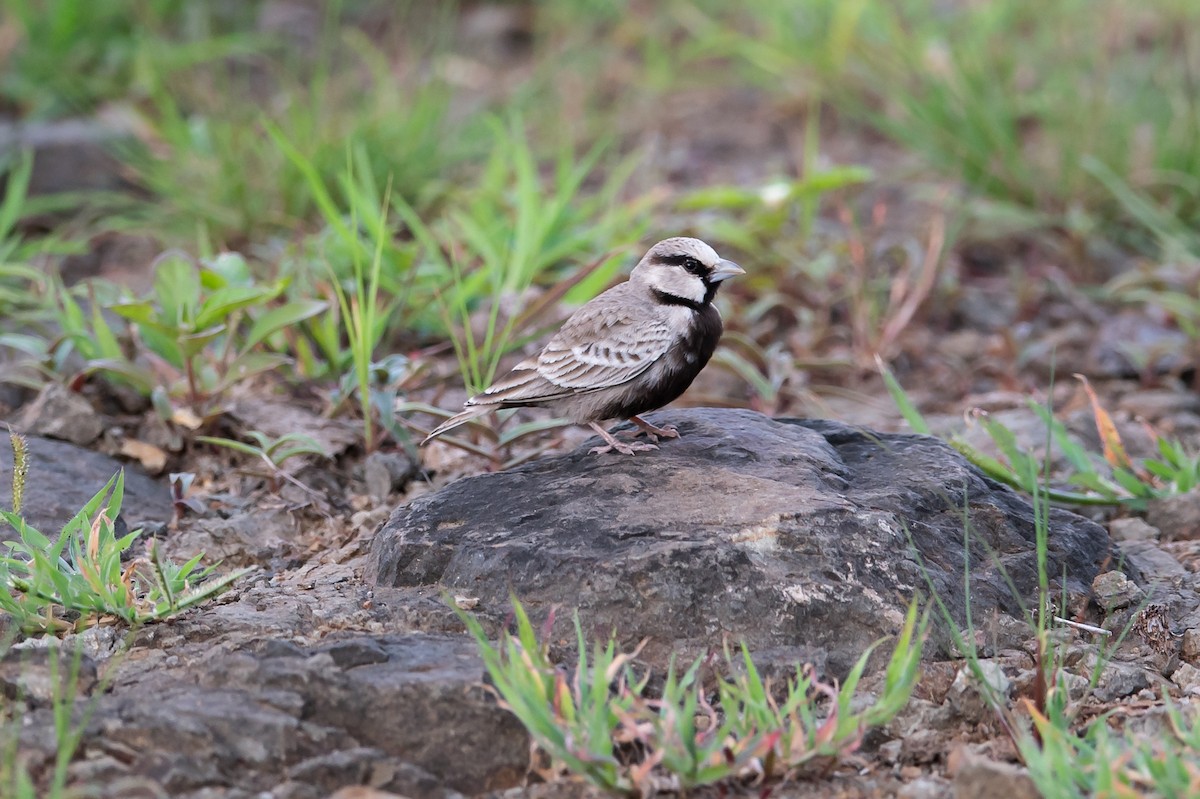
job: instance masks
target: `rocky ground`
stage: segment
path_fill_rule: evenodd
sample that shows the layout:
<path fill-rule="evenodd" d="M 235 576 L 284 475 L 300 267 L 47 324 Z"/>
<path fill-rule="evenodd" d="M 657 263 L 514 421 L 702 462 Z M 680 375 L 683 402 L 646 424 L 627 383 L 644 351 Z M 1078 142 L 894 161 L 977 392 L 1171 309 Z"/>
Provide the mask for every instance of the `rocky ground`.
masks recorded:
<path fill-rule="evenodd" d="M 670 653 L 701 654 L 729 639 L 747 641 L 768 675 L 808 661 L 830 676 L 843 675 L 867 643 L 897 631 L 909 599 L 933 586 L 959 620 L 965 612 L 962 572 L 964 518 L 971 527 L 972 608 L 983 653 L 1002 689 L 1016 699 L 1032 689 L 1036 651 L 1017 604 L 1035 589 L 1033 513 L 1028 501 L 983 476 L 935 438 L 875 432 L 834 422 L 766 417 L 748 410 L 663 410 L 653 420 L 678 425 L 682 438 L 634 458 L 589 455 L 585 445 L 509 470 L 450 481 L 416 469 L 392 469 L 396 482 L 349 475 L 317 492 L 193 490 L 194 506 L 173 524 L 169 488 L 128 463 L 54 439 L 30 435 L 39 522 L 51 529 L 119 468 L 127 469 L 126 523 L 145 527 L 179 553 L 208 549 L 233 564 L 260 567 L 214 604 L 126 637 L 111 625 L 77 635 L 88 653 L 75 711 L 87 723 L 71 779 L 109 796 L 318 797 L 360 784 L 414 798 L 513 790 L 540 795 L 578 792 L 570 783 L 528 786 L 528 737 L 484 688 L 482 664 L 445 598 L 453 595 L 496 629 L 506 621 L 510 591 L 540 620 L 553 608 L 578 609 L 590 633 L 614 630 L 628 645 L 647 637 L 644 663 L 662 669 Z M 1161 531 L 1178 529 L 1196 506 L 1180 501 L 1156 510 L 1159 529 L 1133 517 L 1102 525 L 1060 509 L 1051 515 L 1050 573 L 1065 575 L 1070 618 L 1119 630 L 1135 613 L 1132 629 L 1088 701 L 1131 724 L 1164 724 L 1156 699 L 1166 685 L 1181 696 L 1200 695 L 1200 644 L 1194 551 Z M 1016 791 L 1026 778 L 1002 765 L 1014 752 L 941 629 L 933 632 L 922 679 L 908 709 L 825 780 L 782 787 L 779 795 L 920 796 L 972 795 L 978 781 Z M 0 666 L 5 693 L 26 701 L 22 745 L 34 773 L 48 766 L 56 748 L 44 641 L 16 644 Z M 1082 697 L 1099 639 L 1064 627 L 1062 643 Z M 560 645 L 571 641 L 568 612 L 552 631 Z M 298 470 L 298 480 L 314 484 L 325 467 Z M 389 491 L 372 498 L 369 482 Z"/>

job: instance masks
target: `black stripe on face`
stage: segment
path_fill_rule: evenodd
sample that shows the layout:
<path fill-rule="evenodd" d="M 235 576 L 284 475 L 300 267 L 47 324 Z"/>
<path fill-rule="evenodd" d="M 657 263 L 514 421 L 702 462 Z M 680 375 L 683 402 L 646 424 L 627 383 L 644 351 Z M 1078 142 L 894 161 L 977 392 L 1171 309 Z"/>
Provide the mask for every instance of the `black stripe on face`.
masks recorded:
<path fill-rule="evenodd" d="M 675 254 L 673 255 L 661 255 L 655 257 L 654 262 L 659 264 L 682 267 L 691 274 L 701 277 L 706 277 L 711 270 L 693 256 L 685 254 Z"/>
<path fill-rule="evenodd" d="M 708 302 L 700 302 L 668 293 L 656 288 L 652 288 L 651 290 L 655 298 L 660 304 L 685 306 L 695 311 L 702 311 Z"/>

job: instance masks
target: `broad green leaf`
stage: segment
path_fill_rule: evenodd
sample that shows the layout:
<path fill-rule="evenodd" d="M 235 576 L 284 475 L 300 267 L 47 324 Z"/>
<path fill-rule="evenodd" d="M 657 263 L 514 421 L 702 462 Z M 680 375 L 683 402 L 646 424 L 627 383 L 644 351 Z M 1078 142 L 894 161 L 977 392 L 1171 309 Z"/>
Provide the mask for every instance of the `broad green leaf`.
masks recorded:
<path fill-rule="evenodd" d="M 101 358 L 87 362 L 81 371 L 84 375 L 98 373 L 109 374 L 126 382 L 142 395 L 149 395 L 157 385 L 158 377 L 152 371 L 136 364 L 122 359 L 111 359 Z"/>
<path fill-rule="evenodd" d="M 327 310 L 329 306 L 328 302 L 316 300 L 298 300 L 272 309 L 256 319 L 241 346 L 243 351 L 250 350 L 276 332 L 310 318 Z"/>
<path fill-rule="evenodd" d="M 92 332 L 100 357 L 114 360 L 123 358 L 123 351 L 104 314 L 98 303 L 92 302 Z"/>
<path fill-rule="evenodd" d="M 289 359 L 286 356 L 274 353 L 254 352 L 247 352 L 236 358 L 228 367 L 224 375 L 214 388 L 218 393 L 223 392 L 234 384 L 254 375 L 269 371 L 287 363 Z"/>
<path fill-rule="evenodd" d="M 243 286 L 228 286 L 217 290 L 204 299 L 197 310 L 193 325 L 194 329 L 203 330 L 210 327 L 227 323 L 229 316 L 235 312 L 251 306 L 267 303 L 280 293 L 280 287 Z"/>
<path fill-rule="evenodd" d="M 7 347 L 40 359 L 48 355 L 48 343 L 44 337 L 17 333 L 5 333 L 0 335 L 0 347 Z"/>
<path fill-rule="evenodd" d="M 230 286 L 248 286 L 253 284 L 254 279 L 248 263 L 243 255 L 239 253 L 226 251 L 221 253 L 210 259 L 205 260 L 204 267 L 200 272 L 201 284 L 206 291 L 213 291 Z"/>
<path fill-rule="evenodd" d="M 203 351 L 208 345 L 224 333 L 226 329 L 222 323 L 212 327 L 178 337 L 178 345 L 182 356 L 186 359 L 193 358 Z"/>
<path fill-rule="evenodd" d="M 195 310 L 199 302 L 201 287 L 199 271 L 195 266 L 183 257 L 172 255 L 159 260 L 157 265 L 154 293 L 162 312 L 158 317 L 160 324 L 169 329 L 173 328 L 179 331 L 186 331 L 194 328 Z"/>
<path fill-rule="evenodd" d="M 153 304 L 147 301 L 119 303 L 110 306 L 110 310 L 117 314 L 138 324 L 154 325 L 163 330 L 173 329 L 161 324 L 158 314 Z"/>

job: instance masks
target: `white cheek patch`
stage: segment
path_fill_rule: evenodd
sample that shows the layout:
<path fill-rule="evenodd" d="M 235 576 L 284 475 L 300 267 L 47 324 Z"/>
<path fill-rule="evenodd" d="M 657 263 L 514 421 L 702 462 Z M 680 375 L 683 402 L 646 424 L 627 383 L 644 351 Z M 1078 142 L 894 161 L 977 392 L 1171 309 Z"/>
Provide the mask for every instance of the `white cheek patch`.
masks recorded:
<path fill-rule="evenodd" d="M 648 282 L 651 287 L 667 294 L 695 302 L 703 302 L 706 294 L 706 287 L 701 279 L 680 269 L 672 268 L 654 270 L 648 277 Z"/>

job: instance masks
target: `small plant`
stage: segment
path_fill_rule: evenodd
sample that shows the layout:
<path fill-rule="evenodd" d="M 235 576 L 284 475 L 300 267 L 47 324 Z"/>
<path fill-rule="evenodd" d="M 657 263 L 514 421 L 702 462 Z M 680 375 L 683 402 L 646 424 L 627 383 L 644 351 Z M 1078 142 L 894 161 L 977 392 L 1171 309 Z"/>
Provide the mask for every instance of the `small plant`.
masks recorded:
<path fill-rule="evenodd" d="M 1086 682 L 1089 690 L 1095 687 L 1113 655 L 1133 627 L 1137 617 L 1132 615 L 1120 633 L 1058 617 L 1055 608 L 1067 607 L 1067 597 L 1051 595 L 1048 561 L 1051 534 L 1049 514 L 1051 500 L 1064 500 L 1063 493 L 1047 488 L 1049 466 L 1017 448 L 1011 431 L 994 422 L 988 432 L 1010 460 L 1010 465 L 991 461 L 990 473 L 1007 476 L 1016 486 L 1029 491 L 1033 503 L 1038 586 L 1035 607 L 1029 608 L 998 560 L 996 564 L 1013 591 L 1036 645 L 1035 674 L 1030 695 L 1012 707 L 1007 697 L 998 693 L 982 667 L 969 599 L 965 604 L 965 626 L 961 629 L 936 591 L 927 569 L 921 567 L 954 646 L 963 657 L 983 699 L 1010 738 L 1042 795 L 1051 799 L 1082 799 L 1093 796 L 1130 797 L 1147 795 L 1179 798 L 1194 795 L 1200 784 L 1200 719 L 1187 719 L 1166 699 L 1172 735 L 1155 739 L 1110 734 L 1107 713 L 1085 725 L 1080 722 L 1083 701 L 1074 701 L 1067 679 L 1066 650 L 1051 633 L 1065 626 L 1102 635 Z M 1111 421 L 1085 382 L 1109 462 L 1123 462 L 1132 469 Z M 879 365 L 902 414 L 918 432 L 928 433 L 927 426 L 888 370 Z M 964 499 L 964 594 L 970 598 L 972 531 Z M 1042 409 L 1042 417 L 1047 423 L 1047 443 L 1066 434 L 1048 409 Z M 1087 474 L 1094 475 L 1085 452 L 1078 447 L 1067 457 Z M 980 457 L 973 450 L 956 445 L 973 461 Z"/>
<path fill-rule="evenodd" d="M 1162 309 L 1190 340 L 1194 354 L 1200 354 L 1200 240 L 1194 247 L 1195 256 L 1190 257 L 1180 254 L 1153 265 L 1144 270 L 1132 270 L 1116 277 L 1105 286 L 1105 296 L 1128 306 L 1156 309 Z"/>
<path fill-rule="evenodd" d="M 423 249 L 417 275 L 428 274 L 434 279 L 416 283 L 422 308 L 426 298 L 441 309 L 440 324 L 451 336 L 464 383 L 473 394 L 492 382 L 504 356 L 540 332 L 533 323 L 560 299 L 572 303 L 587 300 L 604 289 L 620 267 L 624 254 L 613 248 L 634 243 L 646 226 L 637 219 L 642 203 L 616 204 L 616 197 L 637 162 L 628 159 L 610 171 L 600 189 L 585 195 L 583 185 L 595 172 L 604 148 L 598 145 L 581 157 L 565 146 L 551 165 L 549 186 L 542 176 L 543 170 L 518 119 L 507 128 L 499 122 L 493 122 L 493 148 L 478 185 L 466 190 L 438 224 L 426 222 L 410 204 L 397 202 L 397 211 Z M 539 302 L 528 303 L 528 291 L 538 284 L 555 284 Z M 472 322 L 473 314 L 487 309 L 481 333 Z"/>
<path fill-rule="evenodd" d="M 201 567 L 202 553 L 179 565 L 160 552 L 156 541 L 150 545 L 146 556 L 122 562 L 140 531 L 134 531 L 118 538 L 115 527 L 123 496 L 123 473 L 116 474 L 63 528 L 55 541 L 26 523 L 19 509 L 29 464 L 23 441 L 12 433 L 14 457 L 13 510 L 0 510 L 0 518 L 16 535 L 3 543 L 5 551 L 0 557 L 0 610 L 10 615 L 19 628 L 27 632 L 61 633 L 115 620 L 132 625 L 167 619 L 210 599 L 254 569 L 240 569 L 222 577 L 210 579 L 216 565 Z"/>
<path fill-rule="evenodd" d="M 701 659 L 680 673 L 672 664 L 658 698 L 648 695 L 649 675 L 636 678 L 630 664 L 636 653 L 617 653 L 615 640 L 593 646 L 591 661 L 578 617 L 575 622 L 578 661 L 572 673 L 552 663 L 526 612 L 513 598 L 517 635 L 505 632 L 493 647 L 478 621 L 464 611 L 457 611 L 475 639 L 501 702 L 523 722 L 548 765 L 546 776 L 575 773 L 602 789 L 637 797 L 660 790 L 685 791 L 700 786 L 737 780 L 756 784 L 792 777 L 814 764 L 853 752 L 867 729 L 887 722 L 905 705 L 917 678 L 926 621 L 912 604 L 890 660 L 880 697 L 863 710 L 851 710 L 851 702 L 874 646 L 863 653 L 843 685 L 821 683 L 810 669 L 802 669 L 784 687 L 782 701 L 769 681 L 762 681 L 745 646 L 739 659 L 726 652 L 726 668 L 740 676 L 717 679 L 715 691 L 707 692 L 700 682 Z"/>
<path fill-rule="evenodd" d="M 54 118 L 76 114 L 88 114 L 105 101 L 125 99 L 152 73 L 156 78 L 247 49 L 240 36 L 217 36 L 219 24 L 230 16 L 229 10 L 189 9 L 188 13 L 171 0 L 117 0 L 99 5 L 77 3 L 72 0 L 7 0 L 4 7 L 9 36 L 4 75 L 0 82 L 0 96 L 7 105 L 17 105 L 31 118 Z M 239 15 L 243 21 L 254 18 L 244 12 Z M 203 36 L 187 35 L 203 31 Z"/>
<path fill-rule="evenodd" d="M 267 466 L 272 490 L 278 490 L 278 485 L 281 478 L 307 491 L 312 491 L 282 469 L 283 464 L 291 458 L 305 456 L 329 457 L 322 445 L 310 436 L 296 432 L 290 433 L 274 438 L 258 431 L 248 431 L 244 434 L 253 440 L 253 444 L 223 437 L 197 436 L 196 441 L 215 445 L 256 457 Z"/>
<path fill-rule="evenodd" d="M 390 183 L 380 199 L 369 173 L 362 171 L 367 155 L 362 148 L 347 148 L 345 169 L 341 177 L 341 187 L 350 208 L 350 220 L 344 220 L 314 164 L 278 130 L 271 129 L 278 145 L 305 177 L 321 211 L 350 263 L 350 273 L 344 280 L 338 268 L 326 260 L 325 265 L 337 303 L 314 328 L 321 348 L 334 364 L 342 362 L 343 341 L 347 346 L 347 354 L 364 428 L 364 444 L 367 451 L 372 451 L 376 443 L 376 424 L 373 403 L 374 354 L 387 330 L 389 321 L 403 310 L 406 298 L 381 291 L 385 275 L 385 254 L 389 256 L 388 274 L 397 272 L 391 258 L 396 248 L 388 246 L 392 237 L 389 221 L 391 190 Z M 381 415 L 392 413 L 391 408 L 381 409 Z"/>
<path fill-rule="evenodd" d="M 868 168 L 857 166 L 842 166 L 816 172 L 801 180 L 779 179 L 753 189 L 729 184 L 694 190 L 676 201 L 680 210 L 713 214 L 705 223 L 712 237 L 725 242 L 768 263 L 782 257 L 789 260 L 800 253 L 779 249 L 791 242 L 806 243 L 811 235 L 812 221 L 806 204 L 818 202 L 832 193 L 868 183 L 875 177 Z"/>
<path fill-rule="evenodd" d="M 47 243 L 27 240 L 19 231 L 19 224 L 23 218 L 35 212 L 47 210 L 44 206 L 39 208 L 35 200 L 28 196 L 29 185 L 33 173 L 34 161 L 33 155 L 28 151 L 20 153 L 14 164 L 12 155 L 6 153 L 0 163 L 4 173 L 4 196 L 0 203 L 0 265 L 9 266 L 15 262 L 27 261 L 31 256 L 46 249 Z M 0 293 L 0 300 L 5 296 Z"/>
<path fill-rule="evenodd" d="M 146 119 L 157 147 L 128 147 L 123 157 L 154 197 L 136 212 L 146 225 L 202 248 L 221 249 L 235 243 L 289 235 L 326 216 L 309 184 L 313 175 L 329 190 L 337 187 L 344 169 L 346 142 L 354 142 L 366 155 L 361 176 L 380 186 L 389 182 L 412 204 L 422 209 L 442 196 L 459 164 L 478 150 L 473 120 L 451 112 L 452 85 L 428 71 L 429 59 L 440 55 L 454 16 L 447 8 L 421 16 L 420 32 L 400 56 L 380 49 L 382 42 L 360 30 L 345 2 L 327 6 L 318 43 L 302 54 L 264 36 L 242 35 L 243 51 L 258 50 L 255 71 L 205 68 L 163 77 L 148 69 Z M 280 146 L 273 132 L 282 130 L 312 168 L 311 176 Z"/>
<path fill-rule="evenodd" d="M 84 373 L 105 373 L 150 395 L 160 388 L 167 406 L 173 397 L 185 400 L 190 410 L 203 415 L 212 412 L 226 392 L 236 383 L 279 366 L 289 359 L 265 346 L 268 340 L 285 329 L 324 310 L 327 304 L 316 300 L 298 300 L 272 306 L 272 302 L 284 291 L 285 283 L 260 284 L 253 278 L 243 257 L 230 253 L 209 260 L 199 267 L 178 253 L 168 253 L 158 262 L 153 292 L 144 300 L 98 304 L 94 295 L 89 316 L 67 291 L 59 289 L 59 314 L 65 334 L 64 342 L 85 357 Z M 130 322 L 147 360 L 128 356 L 100 305 Z M 62 363 L 62 352 L 57 352 L 55 360 Z"/>
<path fill-rule="evenodd" d="M 65 378 L 72 382 L 92 373 L 100 373 L 116 383 L 128 386 L 145 396 L 151 395 L 158 385 L 158 377 L 153 370 L 137 360 L 132 353 L 133 346 L 121 329 L 120 319 L 105 309 L 121 301 L 120 290 L 104 281 L 89 281 L 85 286 L 69 289 L 57 278 L 52 285 L 52 315 L 60 331 L 53 341 L 42 341 L 40 369 L 47 379 Z M 76 357 L 84 363 L 80 374 L 70 373 Z M 76 296 L 85 291 L 85 296 Z"/>
<path fill-rule="evenodd" d="M 1073 731 L 1070 721 L 1055 713 L 1044 715 L 1031 707 L 1030 712 L 1038 737 L 1027 735 L 1018 742 L 1021 754 L 1038 789 L 1046 799 L 1083 799 L 1087 797 L 1128 797 L 1149 796 L 1179 798 L 1195 796 L 1200 789 L 1200 718 L 1193 712 L 1189 719 L 1171 702 L 1166 707 L 1170 729 L 1167 735 L 1143 738 L 1111 732 L 1106 716 L 1093 721 L 1082 735 Z"/>
<path fill-rule="evenodd" d="M 1135 462 L 1128 454 L 1115 424 L 1084 377 L 1077 375 L 1089 398 L 1103 450 L 1101 455 L 1090 453 L 1047 408 L 1031 399 L 1028 405 L 1046 424 L 1050 440 L 1057 445 L 1072 470 L 1063 482 L 1085 489 L 1081 491 L 1043 485 L 1044 464 L 1037 456 L 1021 448 L 1011 430 L 982 412 L 974 414 L 1007 462 L 982 452 L 958 436 L 952 436 L 946 441 L 990 477 L 1032 495 L 1042 492 L 1051 501 L 1072 505 L 1122 505 L 1135 510 L 1143 509 L 1149 500 L 1186 492 L 1200 485 L 1200 453 L 1192 454 L 1179 442 L 1154 433 L 1159 456 Z M 912 429 L 918 433 L 931 434 L 930 428 L 889 369 L 879 359 L 878 366 L 893 400 Z"/>
<path fill-rule="evenodd" d="M 0 332 L 0 349 L 7 348 L 29 356 L 19 369 L 4 368 L 0 380 L 37 386 L 40 382 L 37 365 L 45 356 L 48 347 L 43 337 L 33 334 L 50 315 L 53 282 L 45 269 L 30 265 L 34 258 L 48 254 L 63 254 L 76 249 L 71 243 L 52 236 L 37 239 L 26 236 L 22 230 L 22 222 L 32 216 L 55 209 L 45 198 L 30 198 L 27 193 L 33 172 L 34 160 L 30 153 L 24 152 L 14 159 L 13 154 L 0 157 L 0 174 L 3 178 L 3 198 L 0 202 L 0 316 L 7 324 Z M 0 368 L 9 366 L 0 357 Z M 23 325 L 30 327 L 29 331 L 20 331 Z"/>

